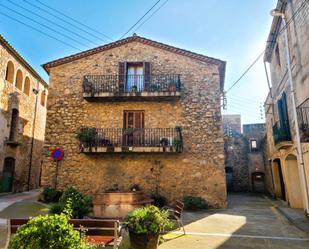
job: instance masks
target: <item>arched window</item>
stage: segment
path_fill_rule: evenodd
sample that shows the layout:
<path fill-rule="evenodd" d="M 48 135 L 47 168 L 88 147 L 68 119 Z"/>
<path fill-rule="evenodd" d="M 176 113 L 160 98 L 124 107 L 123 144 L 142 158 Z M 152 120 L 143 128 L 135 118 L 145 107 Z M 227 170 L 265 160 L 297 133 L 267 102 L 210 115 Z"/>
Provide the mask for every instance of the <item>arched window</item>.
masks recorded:
<path fill-rule="evenodd" d="M 15 85 L 19 90 L 22 90 L 23 79 L 23 75 L 20 69 L 17 71 Z"/>
<path fill-rule="evenodd" d="M 45 89 L 43 92 L 42 90 L 41 97 L 41 105 L 44 106 L 45 106 L 46 96 Z"/>
<path fill-rule="evenodd" d="M 14 65 L 10 60 L 7 65 L 6 74 L 5 79 L 9 82 L 13 84 L 14 80 Z"/>
<path fill-rule="evenodd" d="M 10 128 L 9 141 L 16 141 L 17 136 L 18 126 L 19 111 L 17 109 L 13 109 L 12 112 Z"/>
<path fill-rule="evenodd" d="M 29 96 L 30 92 L 30 80 L 28 76 L 25 78 L 25 79 L 23 91 L 25 94 Z"/>

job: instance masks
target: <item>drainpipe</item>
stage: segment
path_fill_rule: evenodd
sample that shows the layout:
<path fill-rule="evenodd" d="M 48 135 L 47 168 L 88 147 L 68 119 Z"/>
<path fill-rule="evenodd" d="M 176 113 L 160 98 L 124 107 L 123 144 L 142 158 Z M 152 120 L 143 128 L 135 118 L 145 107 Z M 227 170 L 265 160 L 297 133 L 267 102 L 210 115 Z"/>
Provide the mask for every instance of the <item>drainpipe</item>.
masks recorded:
<path fill-rule="evenodd" d="M 301 183 L 303 195 L 303 201 L 305 205 L 305 210 L 307 215 L 309 214 L 308 193 L 307 188 L 307 184 L 304 167 L 304 163 L 301 143 L 300 139 L 299 128 L 296 105 L 295 96 L 295 92 L 293 82 L 291 66 L 289 49 L 288 38 L 287 27 L 286 22 L 286 18 L 285 14 L 277 10 L 273 10 L 271 13 L 272 16 L 277 16 L 281 17 L 283 23 L 284 31 L 285 46 L 286 60 L 289 81 L 292 100 L 293 117 L 294 121 L 296 137 L 297 150 L 299 166 L 299 172 L 301 180 Z"/>

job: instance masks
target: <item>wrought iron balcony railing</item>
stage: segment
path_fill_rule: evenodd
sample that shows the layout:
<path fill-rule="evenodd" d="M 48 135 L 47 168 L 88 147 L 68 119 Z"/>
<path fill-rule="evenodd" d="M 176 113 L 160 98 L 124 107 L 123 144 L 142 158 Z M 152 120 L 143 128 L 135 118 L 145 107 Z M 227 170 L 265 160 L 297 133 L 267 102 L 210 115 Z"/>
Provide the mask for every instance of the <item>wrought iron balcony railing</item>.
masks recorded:
<path fill-rule="evenodd" d="M 141 129 L 135 128 L 129 128 L 125 129 L 121 128 L 83 128 L 79 131 L 78 136 L 80 141 L 81 149 L 84 152 L 159 152 L 181 152 L 183 147 L 182 140 L 182 134 L 180 126 L 175 128 L 145 128 Z M 147 148 L 149 149 L 142 150 L 140 147 Z M 135 147 L 139 147 L 137 150 L 132 149 Z"/>
<path fill-rule="evenodd" d="M 291 141 L 291 135 L 289 130 L 287 129 L 282 129 L 284 128 L 280 127 L 279 122 L 276 122 L 274 126 L 273 127 L 273 133 L 274 143 L 277 144 L 281 142 L 287 141 Z"/>
<path fill-rule="evenodd" d="M 160 96 L 178 96 L 181 88 L 181 82 L 180 75 L 176 74 L 161 74 L 159 75 L 88 75 L 84 76 L 83 83 L 83 87 L 84 97 L 101 97 L 128 96 L 132 97 L 133 96 L 145 96 L 143 97 L 159 95 Z"/>
<path fill-rule="evenodd" d="M 301 136 L 301 141 L 304 142 L 309 142 L 309 97 L 307 100 L 297 107 L 297 110 L 298 120 Z"/>

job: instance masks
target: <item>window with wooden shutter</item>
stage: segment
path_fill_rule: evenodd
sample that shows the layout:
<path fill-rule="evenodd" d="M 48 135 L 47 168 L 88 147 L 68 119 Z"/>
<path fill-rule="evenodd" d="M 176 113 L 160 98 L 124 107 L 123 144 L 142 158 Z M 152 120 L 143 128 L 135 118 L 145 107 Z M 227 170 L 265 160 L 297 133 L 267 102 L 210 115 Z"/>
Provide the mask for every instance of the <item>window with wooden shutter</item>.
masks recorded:
<path fill-rule="evenodd" d="M 148 90 L 149 88 L 150 83 L 151 79 L 151 66 L 150 62 L 143 62 L 144 74 L 144 88 Z"/>
<path fill-rule="evenodd" d="M 124 90 L 124 87 L 126 83 L 127 66 L 127 63 L 125 62 L 119 62 L 119 90 L 122 91 Z"/>

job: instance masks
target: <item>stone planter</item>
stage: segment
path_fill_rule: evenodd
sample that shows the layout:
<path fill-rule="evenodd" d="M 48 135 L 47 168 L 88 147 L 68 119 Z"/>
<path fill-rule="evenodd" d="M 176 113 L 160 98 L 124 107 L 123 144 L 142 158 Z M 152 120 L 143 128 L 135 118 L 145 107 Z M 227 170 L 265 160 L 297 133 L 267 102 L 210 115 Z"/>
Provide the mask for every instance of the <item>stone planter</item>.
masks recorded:
<path fill-rule="evenodd" d="M 129 232 L 130 240 L 130 249 L 156 249 L 158 246 L 159 238 L 159 234 L 138 234 L 131 232 Z"/>
<path fill-rule="evenodd" d="M 102 218 L 123 218 L 130 212 L 135 209 L 144 206 L 149 205 L 154 201 L 146 196 L 140 191 L 134 192 L 108 192 L 96 195 L 93 200 L 94 212 L 95 217 Z"/>

